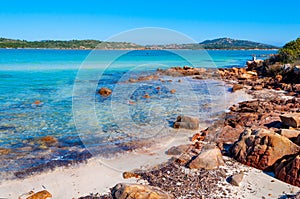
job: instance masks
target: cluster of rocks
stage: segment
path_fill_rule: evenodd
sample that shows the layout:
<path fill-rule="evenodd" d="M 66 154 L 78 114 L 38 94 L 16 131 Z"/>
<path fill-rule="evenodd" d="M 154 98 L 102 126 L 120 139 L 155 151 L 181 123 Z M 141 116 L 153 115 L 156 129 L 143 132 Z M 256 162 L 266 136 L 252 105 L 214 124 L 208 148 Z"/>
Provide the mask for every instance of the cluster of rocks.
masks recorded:
<path fill-rule="evenodd" d="M 204 68 L 196 68 L 188 66 L 183 66 L 185 67 L 173 67 L 165 70 L 159 69 L 157 69 L 157 71 L 159 75 L 170 76 L 176 77 L 185 76 L 195 76 L 204 74 L 206 71 L 206 69 Z"/>
<path fill-rule="evenodd" d="M 149 171 L 143 171 L 127 172 L 123 174 L 123 178 L 138 178 L 147 182 L 144 184 L 118 184 L 111 189 L 111 193 L 98 198 L 203 198 L 209 198 L 225 191 L 216 185 L 227 177 L 232 185 L 239 186 L 244 176 L 243 171 L 228 177 L 221 166 L 226 165 L 222 155 L 228 155 L 246 165 L 266 171 L 273 171 L 276 178 L 293 185 L 300 187 L 300 115 L 300 85 L 287 83 L 284 76 L 280 75 L 273 77 L 261 77 L 263 61 L 250 61 L 247 68 L 219 69 L 215 71 L 210 71 L 189 67 L 176 67 L 165 70 L 158 70 L 158 75 L 179 76 L 192 76 L 202 78 L 215 77 L 231 83 L 235 82 L 232 91 L 246 88 L 250 94 L 261 99 L 242 102 L 231 107 L 229 112 L 225 114 L 225 119 L 217 121 L 214 125 L 202 131 L 198 132 L 191 137 L 191 144 L 175 146 L 165 152 L 172 157 L 169 162 Z M 174 123 L 174 128 L 183 128 L 197 130 L 200 122 L 195 118 L 187 116 L 179 116 Z M 275 95 L 268 95 L 270 89 L 287 91 L 286 95 L 294 97 L 286 98 Z M 207 144 L 208 139 L 217 143 Z M 95 198 L 91 195 L 80 199 Z M 229 144 L 229 151 L 224 147 Z M 268 92 L 260 95 L 267 90 Z"/>

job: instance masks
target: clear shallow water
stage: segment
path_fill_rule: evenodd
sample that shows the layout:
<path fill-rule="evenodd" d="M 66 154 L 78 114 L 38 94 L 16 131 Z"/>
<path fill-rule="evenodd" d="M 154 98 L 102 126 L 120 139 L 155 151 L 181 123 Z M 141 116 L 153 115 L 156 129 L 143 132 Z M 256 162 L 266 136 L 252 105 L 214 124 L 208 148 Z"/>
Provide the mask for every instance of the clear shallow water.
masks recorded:
<path fill-rule="evenodd" d="M 177 78 L 162 77 L 166 80 L 172 80 L 172 82 L 150 81 L 132 84 L 124 83 L 130 78 L 150 74 L 157 68 L 165 68 L 173 66 L 193 65 L 197 67 L 226 67 L 236 65 L 244 66 L 246 60 L 251 59 L 252 54 L 266 56 L 277 51 L 206 51 L 173 51 L 95 51 L 87 57 L 91 51 L 69 50 L 2 50 L 0 52 L 0 172 L 5 173 L 20 171 L 34 167 L 45 166 L 51 167 L 57 165 L 67 164 L 71 161 L 85 159 L 91 156 L 85 148 L 86 147 L 93 153 L 109 154 L 113 152 L 126 150 L 124 143 L 134 140 L 168 135 L 168 128 L 179 114 L 185 114 L 197 116 L 203 121 L 209 121 L 215 113 L 219 112 L 222 108 L 211 109 L 207 104 L 217 104 L 225 100 L 227 90 L 218 81 L 200 81 L 187 78 L 180 84 Z M 99 87 L 108 87 L 114 90 L 112 97 L 104 98 L 94 94 Z M 46 143 L 40 140 L 46 136 L 52 136 L 58 140 L 54 143 Z M 150 95 L 150 100 L 143 97 L 146 93 Z M 176 94 L 169 93 L 171 89 L 176 89 Z"/>

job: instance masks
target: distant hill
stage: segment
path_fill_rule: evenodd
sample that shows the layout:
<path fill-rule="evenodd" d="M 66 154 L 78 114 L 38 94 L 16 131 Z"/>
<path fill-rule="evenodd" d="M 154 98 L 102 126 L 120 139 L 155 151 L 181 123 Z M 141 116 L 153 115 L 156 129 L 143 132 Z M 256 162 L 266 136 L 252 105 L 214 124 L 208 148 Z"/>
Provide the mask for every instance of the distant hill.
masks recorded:
<path fill-rule="evenodd" d="M 259 43 L 251 41 L 243 40 L 237 40 L 229 38 L 220 38 L 218 39 L 208 40 L 202 41 L 204 42 L 199 43 L 203 48 L 208 49 L 278 49 L 278 47 L 271 45 Z"/>
<path fill-rule="evenodd" d="M 194 49 L 192 50 L 201 49 L 276 49 L 279 48 L 271 45 L 263 44 L 255 42 L 243 40 L 236 40 L 228 38 L 223 38 L 211 40 L 207 40 L 200 43 L 182 44 L 155 45 L 148 45 L 144 46 L 133 43 L 127 42 L 108 42 L 96 40 L 67 40 L 69 41 L 53 40 L 30 41 L 14 39 L 0 38 L 0 48 L 36 48 L 59 49 L 114 49 L 126 49 L 130 50 L 135 49 Z"/>
<path fill-rule="evenodd" d="M 55 40 L 30 41 L 22 40 L 17 40 L 4 38 L 0 38 L 0 48 L 37 48 L 58 49 L 95 49 L 96 47 L 102 49 L 135 49 L 144 48 L 141 46 L 133 43 L 127 42 L 105 42 L 97 40 L 71 40 L 67 41 Z"/>

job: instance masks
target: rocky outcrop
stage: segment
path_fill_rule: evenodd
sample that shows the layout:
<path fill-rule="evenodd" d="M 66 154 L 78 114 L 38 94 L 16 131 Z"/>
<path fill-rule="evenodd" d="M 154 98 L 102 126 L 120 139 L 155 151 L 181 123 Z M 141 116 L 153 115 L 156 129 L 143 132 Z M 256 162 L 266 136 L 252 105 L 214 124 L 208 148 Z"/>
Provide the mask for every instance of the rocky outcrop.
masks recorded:
<path fill-rule="evenodd" d="M 113 187 L 111 191 L 111 192 L 114 199 L 172 199 L 173 197 L 167 193 L 156 187 L 148 186 L 147 185 L 131 184 L 120 183 Z"/>
<path fill-rule="evenodd" d="M 174 128 L 182 128 L 195 130 L 199 128 L 199 124 L 200 122 L 198 118 L 187 116 L 178 116 L 175 123 L 174 124 Z"/>
<path fill-rule="evenodd" d="M 300 187 L 300 153 L 293 155 L 283 159 L 277 164 L 275 166 L 275 176 L 279 179 L 290 184 Z"/>
<path fill-rule="evenodd" d="M 289 126 L 296 128 L 300 127 L 300 113 L 290 113 L 282 115 L 280 117 L 283 124 Z"/>
<path fill-rule="evenodd" d="M 240 162 L 253 167 L 263 170 L 270 168 L 275 162 L 284 156 L 294 154 L 299 152 L 300 147 L 295 144 L 285 137 L 278 134 L 272 131 L 264 129 L 254 130 L 246 129 L 240 136 L 239 141 L 235 142 L 231 149 L 231 152 L 234 158 Z"/>
<path fill-rule="evenodd" d="M 99 94 L 104 97 L 107 97 L 111 95 L 112 91 L 108 88 L 103 87 L 103 89 L 102 87 L 99 91 Z"/>
<path fill-rule="evenodd" d="M 220 166 L 225 164 L 224 163 L 222 155 L 220 149 L 216 147 L 213 148 L 205 149 L 204 148 L 198 156 L 191 160 L 188 166 L 191 169 L 205 169 L 209 170 L 216 169 Z"/>
<path fill-rule="evenodd" d="M 200 75 L 206 72 L 206 69 L 204 68 L 196 68 L 188 66 L 183 66 L 185 67 L 173 67 L 166 70 L 162 70 L 160 69 L 156 70 L 158 71 L 160 75 L 172 76 L 176 77 L 177 76 L 187 76 Z"/>

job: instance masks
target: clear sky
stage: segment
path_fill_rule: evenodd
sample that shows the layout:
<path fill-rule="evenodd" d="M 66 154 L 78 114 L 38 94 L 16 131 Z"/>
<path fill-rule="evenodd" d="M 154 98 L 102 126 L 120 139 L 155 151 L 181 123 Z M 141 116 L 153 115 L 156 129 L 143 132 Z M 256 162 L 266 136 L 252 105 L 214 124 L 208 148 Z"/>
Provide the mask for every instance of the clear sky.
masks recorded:
<path fill-rule="evenodd" d="M 300 16 L 299 12 L 300 4 L 300 0 L 288 0 L 284 1 L 274 0 L 254 0 L 250 1 L 240 0 L 183 0 L 179 1 L 173 0 L 59 0 L 1 0 L 0 5 L 0 37 L 14 38 L 32 40 L 57 39 L 65 40 L 74 39 L 95 39 L 104 40 L 113 35 L 129 29 L 145 27 L 160 27 L 173 29 L 188 35 L 197 41 L 222 37 L 228 37 L 238 39 L 244 39 L 277 45 L 281 45 L 300 36 Z"/>

